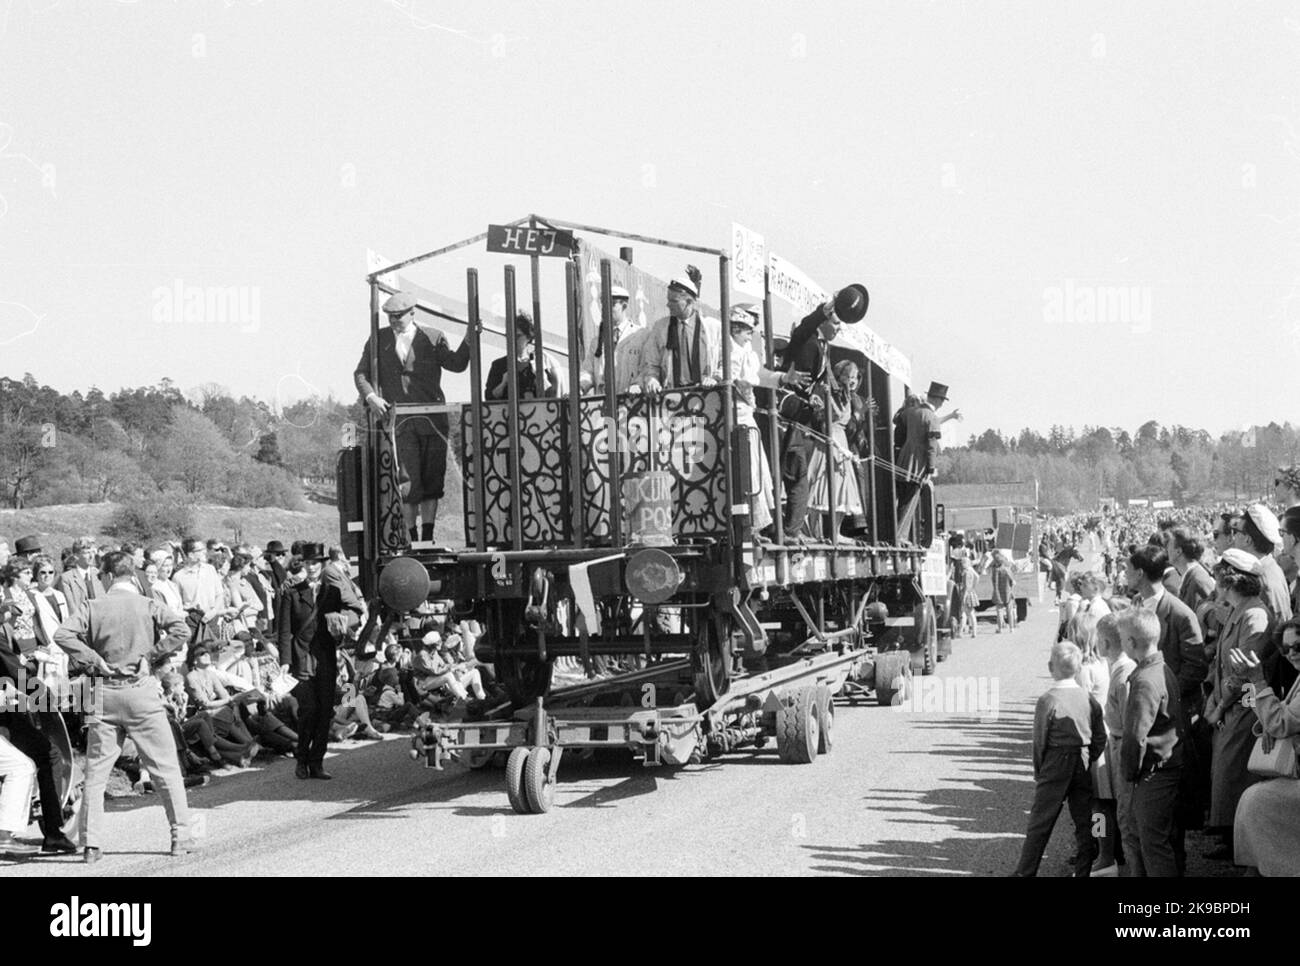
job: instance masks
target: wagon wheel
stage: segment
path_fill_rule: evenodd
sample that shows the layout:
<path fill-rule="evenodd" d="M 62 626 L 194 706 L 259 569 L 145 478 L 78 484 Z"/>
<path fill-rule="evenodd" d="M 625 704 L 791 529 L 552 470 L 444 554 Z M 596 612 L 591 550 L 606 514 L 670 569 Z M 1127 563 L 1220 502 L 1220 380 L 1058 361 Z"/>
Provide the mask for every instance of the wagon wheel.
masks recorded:
<path fill-rule="evenodd" d="M 715 614 L 705 618 L 691 656 L 693 679 L 696 699 L 701 707 L 710 707 L 729 691 L 731 682 L 732 648 L 729 617 Z"/>
<path fill-rule="evenodd" d="M 916 641 L 922 651 L 922 658 L 919 670 L 922 675 L 930 675 L 935 673 L 938 655 L 937 626 L 933 605 L 928 598 L 923 598 L 916 606 L 913 613 L 916 632 Z M 914 666 L 914 672 L 919 669 Z"/>
<path fill-rule="evenodd" d="M 554 801 L 555 784 L 550 775 L 551 749 L 539 746 L 530 752 L 524 766 L 523 775 L 524 792 L 531 811 L 535 814 L 543 814 L 549 811 Z"/>
<path fill-rule="evenodd" d="M 506 783 L 508 799 L 515 812 L 522 814 L 529 814 L 531 809 L 524 786 L 525 766 L 530 754 L 531 749 L 524 746 L 519 746 L 512 749 L 507 761 L 506 772 Z"/>

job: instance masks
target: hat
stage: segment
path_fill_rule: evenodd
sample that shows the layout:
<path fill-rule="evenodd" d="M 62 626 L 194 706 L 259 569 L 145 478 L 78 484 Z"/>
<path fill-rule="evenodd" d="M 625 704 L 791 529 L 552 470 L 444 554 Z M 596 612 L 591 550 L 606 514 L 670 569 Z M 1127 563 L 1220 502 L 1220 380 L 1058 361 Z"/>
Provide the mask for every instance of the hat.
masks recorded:
<path fill-rule="evenodd" d="M 1231 547 L 1220 556 L 1220 561 L 1235 570 L 1245 574 L 1258 576 L 1260 572 L 1260 565 L 1259 560 L 1249 553 L 1243 550 Z"/>
<path fill-rule="evenodd" d="M 405 292 L 397 292 L 388 298 L 382 306 L 384 313 L 400 315 L 416 307 L 416 299 L 411 295 Z"/>
<path fill-rule="evenodd" d="M 17 540 L 14 546 L 14 550 L 17 555 L 21 555 L 40 552 L 42 548 L 40 538 L 35 535 L 28 535 Z"/>
<path fill-rule="evenodd" d="M 312 542 L 304 542 L 301 548 L 301 556 L 304 561 L 321 560 L 326 556 L 324 544 Z"/>
<path fill-rule="evenodd" d="M 668 286 L 670 290 L 675 289 L 682 291 L 688 294 L 693 298 L 698 298 L 699 292 L 698 288 L 694 282 L 688 278 L 683 276 L 679 276 L 672 279 Z"/>
<path fill-rule="evenodd" d="M 929 398 L 934 397 L 946 401 L 947 397 L 948 386 L 932 381 L 926 397 Z"/>
<path fill-rule="evenodd" d="M 1276 545 L 1280 545 L 1282 541 L 1279 522 L 1275 514 L 1261 503 L 1256 503 L 1249 506 L 1246 511 L 1247 516 L 1255 527 L 1265 539 Z"/>
<path fill-rule="evenodd" d="M 440 645 L 442 641 L 442 635 L 437 631 L 430 631 L 425 634 L 421 640 L 423 645 L 430 647 L 436 647 Z"/>
<path fill-rule="evenodd" d="M 611 286 L 611 299 L 614 300 L 619 299 L 630 300 L 630 296 L 628 291 L 625 287 L 615 284 Z"/>
<path fill-rule="evenodd" d="M 730 323 L 746 325 L 751 329 L 756 326 L 758 319 L 757 307 L 751 303 L 741 303 L 732 307 L 729 319 Z"/>
<path fill-rule="evenodd" d="M 833 301 L 833 310 L 835 315 L 840 321 L 851 324 L 859 321 L 866 315 L 869 301 L 869 297 L 866 287 L 855 283 L 849 285 L 835 293 Z"/>
<path fill-rule="evenodd" d="M 267 555 L 281 554 L 286 552 L 282 542 L 275 540 L 271 540 L 266 546 L 264 552 Z"/>

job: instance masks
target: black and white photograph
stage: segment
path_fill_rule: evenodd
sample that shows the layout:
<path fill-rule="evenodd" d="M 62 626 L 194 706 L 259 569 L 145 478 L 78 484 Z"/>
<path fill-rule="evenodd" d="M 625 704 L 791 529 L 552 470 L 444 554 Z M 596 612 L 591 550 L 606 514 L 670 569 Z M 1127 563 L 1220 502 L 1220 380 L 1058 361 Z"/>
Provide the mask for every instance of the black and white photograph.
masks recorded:
<path fill-rule="evenodd" d="M 281 891 L 295 920 L 294 879 L 379 879 L 837 878 L 863 900 L 928 879 L 948 907 L 1004 893 L 1024 914 L 1078 915 L 1086 942 L 1197 940 L 1224 954 L 1266 934 L 1265 879 L 1300 874 L 1300 402 L 1300 5 L 1208 2 L 371 0 L 0 0 L 0 895 L 27 902 L 39 934 L 170 950 L 185 898 Z M 1197 880 L 1057 889 L 1016 885 L 1028 877 Z M 652 904 L 684 910 L 665 881 Z"/>

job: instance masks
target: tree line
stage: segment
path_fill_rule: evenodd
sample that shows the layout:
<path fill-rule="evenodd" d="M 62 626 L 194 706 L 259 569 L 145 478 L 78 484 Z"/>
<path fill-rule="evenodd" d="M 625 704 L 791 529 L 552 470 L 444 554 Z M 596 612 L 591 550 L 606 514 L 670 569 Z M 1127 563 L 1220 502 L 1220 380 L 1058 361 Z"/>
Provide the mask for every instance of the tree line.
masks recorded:
<path fill-rule="evenodd" d="M 1300 463 L 1300 427 L 1275 422 L 1213 437 L 1208 431 L 1176 425 L 1167 427 L 1152 419 L 1132 433 L 1117 427 L 1085 426 L 1077 435 L 1073 427 L 1053 426 L 1046 436 L 1027 428 L 1015 436 L 1005 436 L 993 428 L 970 437 L 966 445 L 942 451 L 936 466 L 940 482 L 984 483 L 1039 479 L 1040 506 L 1067 512 L 1095 508 L 1101 499 L 1169 499 L 1181 504 L 1271 498 L 1277 468 Z"/>
<path fill-rule="evenodd" d="M 344 423 L 365 423 L 357 403 L 350 407 L 331 398 L 307 398 L 278 409 L 248 396 L 236 398 L 220 384 L 208 383 L 185 395 L 169 378 L 151 386 L 120 389 L 108 396 L 98 388 L 67 393 L 40 384 L 28 373 L 20 380 L 0 376 L 0 501 L 12 508 L 50 504 L 143 501 L 302 508 L 304 483 L 332 481 Z"/>

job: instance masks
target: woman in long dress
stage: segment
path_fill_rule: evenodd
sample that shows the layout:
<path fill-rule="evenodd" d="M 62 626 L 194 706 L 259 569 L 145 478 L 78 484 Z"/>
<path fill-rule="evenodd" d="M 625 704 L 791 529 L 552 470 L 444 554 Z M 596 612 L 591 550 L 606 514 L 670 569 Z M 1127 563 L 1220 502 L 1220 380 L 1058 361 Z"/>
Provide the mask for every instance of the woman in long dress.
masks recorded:
<path fill-rule="evenodd" d="M 1234 823 L 1234 863 L 1255 868 L 1263 876 L 1300 876 L 1300 785 L 1300 780 L 1293 778 L 1274 778 L 1253 785 L 1245 790 L 1238 803 Z M 1282 698 L 1266 682 L 1264 669 L 1258 656 L 1238 650 L 1230 653 L 1230 666 L 1234 675 L 1244 678 L 1254 686 L 1256 704 L 1255 711 L 1263 733 L 1277 740 L 1300 741 L 1300 677 Z M 1294 620 L 1283 626 L 1281 649 L 1287 661 L 1300 671 L 1300 622 Z"/>
<path fill-rule="evenodd" d="M 853 416 L 850 394 L 856 393 L 861 381 L 861 374 L 856 364 L 849 360 L 842 360 L 834 369 L 836 383 L 831 391 L 831 410 L 827 421 L 832 450 L 835 460 L 835 493 L 833 526 L 837 531 L 840 517 L 845 514 L 854 515 L 863 513 L 854 457 L 848 438 L 848 428 Z M 828 477 L 825 445 L 820 443 L 815 448 L 809 462 L 809 508 L 827 514 L 830 510 Z"/>

